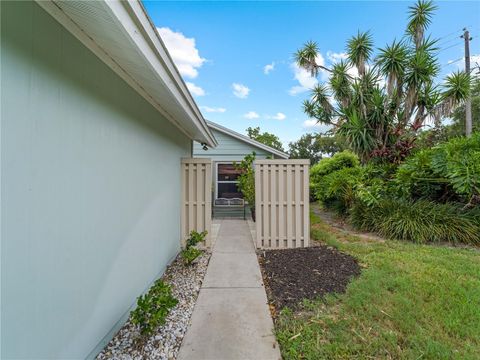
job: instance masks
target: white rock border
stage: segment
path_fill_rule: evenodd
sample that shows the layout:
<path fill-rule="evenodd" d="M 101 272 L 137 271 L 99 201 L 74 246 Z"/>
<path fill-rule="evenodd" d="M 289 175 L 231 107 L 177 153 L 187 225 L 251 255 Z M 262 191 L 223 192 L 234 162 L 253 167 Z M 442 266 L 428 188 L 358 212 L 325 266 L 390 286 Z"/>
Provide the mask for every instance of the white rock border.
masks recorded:
<path fill-rule="evenodd" d="M 137 327 L 128 320 L 105 348 L 97 356 L 97 360 L 112 359 L 148 359 L 169 360 L 176 359 L 181 344 L 188 327 L 189 323 L 204 276 L 206 272 L 211 253 L 205 251 L 195 262 L 192 266 L 185 266 L 180 255 L 169 266 L 162 277 L 164 281 L 172 286 L 172 293 L 179 303 L 172 309 L 166 319 L 166 323 L 160 327 L 157 331 L 140 346 L 136 339 L 140 336 Z"/>

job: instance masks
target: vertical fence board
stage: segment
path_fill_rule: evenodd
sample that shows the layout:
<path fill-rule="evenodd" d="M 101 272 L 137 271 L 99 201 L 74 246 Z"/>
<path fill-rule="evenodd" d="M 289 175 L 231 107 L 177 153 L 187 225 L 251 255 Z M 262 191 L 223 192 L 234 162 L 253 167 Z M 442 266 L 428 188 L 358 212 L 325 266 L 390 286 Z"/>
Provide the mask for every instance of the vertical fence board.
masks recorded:
<path fill-rule="evenodd" d="M 279 165 L 278 170 L 278 231 L 279 247 L 286 247 L 285 240 L 285 233 L 284 228 L 285 230 L 284 213 L 284 197 L 285 193 L 284 184 L 284 165 Z"/>
<path fill-rule="evenodd" d="M 255 160 L 255 176 L 256 210 L 257 214 L 256 223 L 257 232 L 256 241 L 257 248 L 288 248 L 308 246 L 310 241 L 309 216 L 309 160 Z"/>
<path fill-rule="evenodd" d="M 259 221 L 262 221 L 263 233 L 262 238 L 263 236 L 263 247 L 270 247 L 270 236 L 271 232 L 270 228 L 269 209 L 268 200 L 269 202 L 268 190 L 269 188 L 268 183 L 269 179 L 268 166 L 264 166 L 266 167 L 262 167 L 261 174 L 262 172 L 262 184 L 261 191 L 260 195 L 263 208 L 263 215 Z"/>
<path fill-rule="evenodd" d="M 270 182 L 270 239 L 271 237 L 270 247 L 275 248 L 277 247 L 276 242 L 277 242 L 276 231 L 277 222 L 276 221 L 276 209 L 277 205 L 276 188 L 276 165 L 270 165 L 270 172 L 269 176 Z"/>
<path fill-rule="evenodd" d="M 206 239 L 206 245 L 211 246 L 211 180 L 212 182 L 211 174 L 212 168 L 211 159 L 199 158 L 185 158 L 181 160 L 182 182 L 182 194 L 181 199 L 182 203 L 181 216 L 181 245 L 185 246 L 187 238 L 192 230 L 200 232 L 206 230 L 208 233 Z"/>
<path fill-rule="evenodd" d="M 309 179 L 309 166 L 304 164 L 303 169 L 303 215 L 304 213 L 303 219 L 304 223 L 303 230 L 304 228 L 303 235 L 303 246 L 310 243 L 310 211 L 309 206 L 310 202 Z"/>
<path fill-rule="evenodd" d="M 262 196 L 261 198 L 262 189 L 261 187 L 262 183 L 261 179 L 262 179 L 261 169 L 257 169 L 259 170 L 254 172 L 255 180 L 255 203 L 256 225 L 256 245 L 258 249 L 263 247 L 263 231 L 264 225 L 262 220 L 261 222 L 263 206 Z"/>

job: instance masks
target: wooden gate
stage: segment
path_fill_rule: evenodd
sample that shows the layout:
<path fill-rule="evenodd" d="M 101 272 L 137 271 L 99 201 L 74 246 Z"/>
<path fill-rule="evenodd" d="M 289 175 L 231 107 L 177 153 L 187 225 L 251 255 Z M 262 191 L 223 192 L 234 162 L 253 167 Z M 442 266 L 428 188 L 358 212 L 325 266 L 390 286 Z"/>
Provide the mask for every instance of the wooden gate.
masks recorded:
<path fill-rule="evenodd" d="M 206 245 L 210 248 L 211 240 L 211 234 L 212 178 L 212 163 L 210 158 L 184 158 L 181 162 L 182 177 L 181 236 L 182 246 L 185 246 L 187 238 L 192 230 L 200 232 L 207 230 Z"/>
<path fill-rule="evenodd" d="M 309 160 L 255 160 L 255 192 L 256 226 L 256 244 L 257 248 L 277 249 L 303 247 L 309 246 L 310 239 L 309 218 Z"/>

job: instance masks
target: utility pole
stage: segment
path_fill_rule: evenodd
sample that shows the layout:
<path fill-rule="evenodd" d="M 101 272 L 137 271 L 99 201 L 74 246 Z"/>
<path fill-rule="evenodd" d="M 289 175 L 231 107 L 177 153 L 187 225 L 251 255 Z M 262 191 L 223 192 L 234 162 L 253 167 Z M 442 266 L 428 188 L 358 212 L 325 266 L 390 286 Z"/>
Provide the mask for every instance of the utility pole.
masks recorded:
<path fill-rule="evenodd" d="M 470 76 L 470 56 L 469 43 L 472 39 L 469 34 L 468 28 L 464 28 L 464 34 L 460 37 L 464 39 L 465 45 L 465 72 Z M 466 136 L 469 137 L 472 132 L 472 121 L 471 100 L 471 96 L 470 93 L 465 103 L 465 108 L 466 120 L 465 124 Z"/>

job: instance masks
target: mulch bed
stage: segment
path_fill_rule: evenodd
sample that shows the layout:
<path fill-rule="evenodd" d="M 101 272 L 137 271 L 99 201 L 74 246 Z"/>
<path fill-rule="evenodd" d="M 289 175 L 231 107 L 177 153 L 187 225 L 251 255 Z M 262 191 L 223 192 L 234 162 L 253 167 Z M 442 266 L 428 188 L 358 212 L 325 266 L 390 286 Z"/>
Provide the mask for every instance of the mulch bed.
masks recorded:
<path fill-rule="evenodd" d="M 329 293 L 343 293 L 351 278 L 360 274 L 360 268 L 356 259 L 333 248 L 322 245 L 313 247 L 278 250 L 267 250 L 259 252 L 259 260 L 261 267 L 269 301 L 274 307 L 277 312 L 286 307 L 294 309 L 305 299 L 315 299 L 320 298 Z"/>

